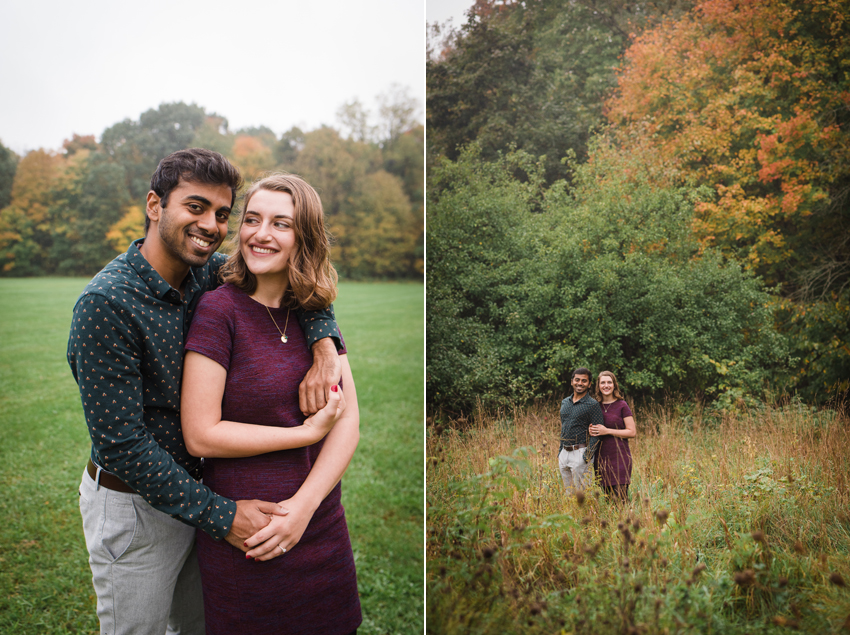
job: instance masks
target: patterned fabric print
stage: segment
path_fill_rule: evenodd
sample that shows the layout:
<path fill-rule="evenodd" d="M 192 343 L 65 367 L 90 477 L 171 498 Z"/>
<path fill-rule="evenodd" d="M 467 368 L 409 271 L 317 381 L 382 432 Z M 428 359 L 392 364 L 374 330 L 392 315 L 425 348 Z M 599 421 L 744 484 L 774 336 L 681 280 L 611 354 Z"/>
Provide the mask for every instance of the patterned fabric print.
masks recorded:
<path fill-rule="evenodd" d="M 226 257 L 216 253 L 205 266 L 191 269 L 186 279 L 184 299 L 153 269 L 138 249 L 144 240 L 137 240 L 89 283 L 75 306 L 68 347 L 68 360 L 80 390 L 83 407 L 92 442 L 92 460 L 127 483 L 157 509 L 205 531 L 218 540 L 228 534 L 236 507 L 234 502 L 218 495 L 199 483 L 200 459 L 190 456 L 183 441 L 179 414 L 184 340 L 195 308 L 203 293 L 218 286 L 218 271 Z M 331 309 L 324 312 L 296 313 L 310 345 L 330 333 L 338 334 Z"/>
<path fill-rule="evenodd" d="M 603 424 L 603 413 L 597 401 L 587 394 L 578 401 L 574 403 L 571 395 L 563 400 L 560 409 L 560 416 L 562 425 L 559 450 L 567 446 L 582 444 L 588 444 L 585 457 L 592 457 L 598 443 L 598 437 L 590 437 L 587 430 L 591 424 Z"/>

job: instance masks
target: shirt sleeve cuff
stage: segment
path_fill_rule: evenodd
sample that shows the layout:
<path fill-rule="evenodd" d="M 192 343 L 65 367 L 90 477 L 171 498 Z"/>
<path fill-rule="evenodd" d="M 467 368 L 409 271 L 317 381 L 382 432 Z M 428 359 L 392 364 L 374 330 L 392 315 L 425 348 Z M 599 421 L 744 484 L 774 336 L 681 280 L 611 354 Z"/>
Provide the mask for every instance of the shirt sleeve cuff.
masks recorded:
<path fill-rule="evenodd" d="M 228 498 L 216 495 L 215 499 L 211 506 L 209 515 L 199 527 L 213 538 L 219 540 L 225 538 L 230 532 L 236 513 L 236 503 Z"/>

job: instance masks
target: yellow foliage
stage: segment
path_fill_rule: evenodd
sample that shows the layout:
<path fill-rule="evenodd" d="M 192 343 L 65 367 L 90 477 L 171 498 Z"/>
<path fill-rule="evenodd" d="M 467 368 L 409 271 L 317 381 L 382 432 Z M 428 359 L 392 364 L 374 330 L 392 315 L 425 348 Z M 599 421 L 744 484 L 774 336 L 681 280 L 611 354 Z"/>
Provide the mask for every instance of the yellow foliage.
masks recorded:
<path fill-rule="evenodd" d="M 107 242 L 119 253 L 123 253 L 132 241 L 144 235 L 145 214 L 141 207 L 137 205 L 132 205 L 127 208 L 125 213 L 119 221 L 112 225 L 106 235 Z"/>
<path fill-rule="evenodd" d="M 63 165 L 63 158 L 55 153 L 39 149 L 28 153 L 21 161 L 17 169 L 13 183 L 11 204 L 21 210 L 25 210 L 28 217 L 36 224 L 43 222 L 46 218 L 49 204 L 49 190 L 60 175 Z"/>

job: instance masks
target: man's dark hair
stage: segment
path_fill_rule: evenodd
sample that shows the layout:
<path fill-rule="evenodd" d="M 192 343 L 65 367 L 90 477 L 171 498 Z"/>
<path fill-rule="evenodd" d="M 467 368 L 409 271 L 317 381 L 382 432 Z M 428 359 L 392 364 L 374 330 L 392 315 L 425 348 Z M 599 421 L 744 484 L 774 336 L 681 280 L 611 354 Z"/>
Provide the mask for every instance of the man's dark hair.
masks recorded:
<path fill-rule="evenodd" d="M 592 374 L 590 370 L 584 367 L 579 367 L 574 370 L 571 375 L 571 380 L 577 375 L 586 375 L 592 383 Z"/>
<path fill-rule="evenodd" d="M 150 187 L 160 198 L 162 207 L 166 207 L 169 194 L 179 185 L 180 180 L 211 185 L 225 185 L 231 189 L 231 207 L 233 207 L 237 190 L 241 187 L 243 180 L 237 169 L 222 155 L 216 152 L 200 148 L 192 148 L 175 152 L 162 159 L 152 177 Z M 147 234 L 151 219 L 145 217 L 145 234 Z"/>

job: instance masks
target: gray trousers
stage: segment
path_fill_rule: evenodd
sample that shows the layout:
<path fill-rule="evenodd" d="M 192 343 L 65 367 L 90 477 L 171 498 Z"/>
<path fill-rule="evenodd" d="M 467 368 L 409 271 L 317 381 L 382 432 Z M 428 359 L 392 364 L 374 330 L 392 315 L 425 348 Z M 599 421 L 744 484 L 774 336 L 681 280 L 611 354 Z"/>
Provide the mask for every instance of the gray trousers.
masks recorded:
<path fill-rule="evenodd" d="M 203 597 L 195 547 L 195 529 L 151 507 L 137 494 L 117 492 L 95 484 L 88 473 L 84 471 L 80 489 L 80 507 L 95 592 L 101 635 L 204 635 Z"/>
<path fill-rule="evenodd" d="M 590 465 L 584 461 L 584 456 L 585 448 L 569 451 L 565 449 L 561 449 L 558 456 L 559 466 L 559 470 L 567 493 L 573 494 L 577 491 L 584 490 L 588 484 L 590 475 L 589 472 Z"/>

